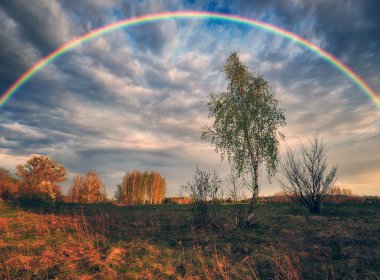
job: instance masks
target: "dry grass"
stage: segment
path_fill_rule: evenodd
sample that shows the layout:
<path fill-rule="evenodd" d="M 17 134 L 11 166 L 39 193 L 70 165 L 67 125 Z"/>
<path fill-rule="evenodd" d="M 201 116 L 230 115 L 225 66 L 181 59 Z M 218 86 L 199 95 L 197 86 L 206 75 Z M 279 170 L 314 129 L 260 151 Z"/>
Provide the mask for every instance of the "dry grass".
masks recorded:
<path fill-rule="evenodd" d="M 55 215 L 43 209 L 46 205 L 16 209 L 12 205 L 0 204 L 0 279 L 269 279 L 314 279 L 319 277 L 325 279 L 379 279 L 380 242 L 378 237 L 380 216 L 378 206 L 336 206 L 326 210 L 326 215 L 314 216 L 305 216 L 302 209 L 290 204 L 262 205 L 257 214 L 257 224 L 254 229 L 246 230 L 236 229 L 231 221 L 225 219 L 219 228 L 209 229 L 202 229 L 192 225 L 190 207 L 169 205 L 141 207 L 90 206 L 66 205 L 57 206 Z M 223 210 L 226 218 L 232 209 L 226 206 Z"/>
<path fill-rule="evenodd" d="M 104 261 L 108 254 L 104 252 L 109 250 L 107 241 L 103 236 L 92 231 L 85 218 L 81 216 L 53 215 L 39 215 L 22 211 L 17 211 L 15 217 L 1 218 L 1 235 L 0 248 L 2 253 L 0 256 L 0 278 L 7 279 L 55 278 L 58 275 L 66 275 L 70 279 L 84 278 L 87 275 L 100 276 L 108 271 L 109 267 Z"/>

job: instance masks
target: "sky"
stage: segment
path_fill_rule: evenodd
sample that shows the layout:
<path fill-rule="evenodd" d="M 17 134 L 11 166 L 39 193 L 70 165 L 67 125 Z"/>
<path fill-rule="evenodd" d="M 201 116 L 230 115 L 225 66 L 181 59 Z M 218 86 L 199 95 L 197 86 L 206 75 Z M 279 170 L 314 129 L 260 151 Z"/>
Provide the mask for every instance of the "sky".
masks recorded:
<path fill-rule="evenodd" d="M 180 187 L 193 178 L 197 166 L 205 170 L 216 170 L 223 180 L 229 173 L 229 164 L 214 151 L 214 147 L 200 140 L 201 128 L 211 122 L 204 100 L 212 93 L 219 93 L 226 89 L 227 82 L 223 69 L 224 62 L 231 52 L 237 52 L 253 73 L 261 73 L 274 90 L 280 106 L 285 110 L 287 126 L 279 130 L 287 137 L 281 143 L 281 154 L 288 148 L 296 149 L 318 131 L 326 143 L 329 166 L 338 165 L 338 185 L 361 195 L 380 195 L 380 109 L 351 79 L 318 55 L 288 39 L 260 29 L 230 22 L 202 19 L 178 19 L 136 25 L 93 38 L 63 55 L 45 67 L 24 84 L 0 110 L 0 166 L 15 172 L 15 164 L 23 164 L 34 154 L 46 155 L 65 166 L 69 172 L 68 180 L 61 186 L 66 193 L 75 174 L 83 174 L 91 169 L 97 171 L 105 183 L 108 196 L 112 197 L 124 174 L 133 170 L 157 170 L 167 179 L 167 196 L 179 195 Z M 206 1 L 148 0 L 134 1 L 112 0 L 33 0 L 0 1 L 0 96 L 21 75 L 41 59 L 65 43 L 94 29 L 124 19 L 157 12 L 184 10 L 206 11 L 237 15 L 270 23 L 303 37 L 336 57 L 356 73 L 380 96 L 380 2 L 376 0 L 286 0 L 282 1 L 268 0 Z M 280 190 L 277 180 L 267 181 L 264 169 L 260 172 L 261 195 L 270 195 Z"/>

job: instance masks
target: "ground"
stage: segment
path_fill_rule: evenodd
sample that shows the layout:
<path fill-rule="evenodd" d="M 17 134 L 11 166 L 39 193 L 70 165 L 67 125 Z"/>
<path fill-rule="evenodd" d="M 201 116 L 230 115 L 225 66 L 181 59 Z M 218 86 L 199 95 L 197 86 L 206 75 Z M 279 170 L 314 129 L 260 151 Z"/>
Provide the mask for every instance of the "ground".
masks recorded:
<path fill-rule="evenodd" d="M 0 204 L 0 279 L 207 279 L 380 279 L 380 205 L 367 203 L 333 204 L 323 207 L 321 215 L 310 216 L 301 206 L 288 203 L 277 203 L 259 204 L 255 218 L 256 222 L 254 228 L 242 229 L 234 227 L 233 205 L 221 205 L 217 227 L 202 229 L 193 224 L 190 205 L 169 205 L 122 207 L 109 204 L 92 205 L 33 203 L 4 203 Z"/>

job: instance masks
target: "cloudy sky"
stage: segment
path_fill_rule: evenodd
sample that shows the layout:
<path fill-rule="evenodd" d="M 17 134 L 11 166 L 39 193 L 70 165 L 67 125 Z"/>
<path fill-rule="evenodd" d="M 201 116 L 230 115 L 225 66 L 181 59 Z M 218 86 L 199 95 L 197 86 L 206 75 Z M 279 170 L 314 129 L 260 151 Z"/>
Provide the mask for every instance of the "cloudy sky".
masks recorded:
<path fill-rule="evenodd" d="M 225 89 L 226 82 L 223 70 L 224 61 L 231 52 L 236 51 L 253 72 L 261 72 L 273 88 L 282 108 L 286 110 L 287 126 L 281 130 L 286 136 L 286 142 L 282 142 L 282 152 L 286 146 L 295 147 L 319 130 L 328 148 L 329 164 L 338 164 L 338 184 L 352 189 L 355 193 L 380 195 L 380 108 L 347 77 L 327 62 L 308 50 L 284 38 L 259 29 L 220 21 L 187 19 L 142 24 L 97 37 L 68 52 L 43 69 L 22 87 L 0 111 L 0 165 L 13 171 L 16 164 L 24 163 L 33 154 L 44 154 L 61 163 L 70 171 L 70 178 L 63 186 L 64 192 L 68 188 L 74 175 L 93 169 L 99 172 L 105 183 L 110 198 L 126 170 L 157 170 L 168 179 L 168 196 L 177 195 L 180 187 L 192 178 L 196 164 L 204 169 L 216 169 L 222 177 L 227 176 L 228 164 L 222 161 L 213 148 L 200 140 L 201 127 L 210 122 L 204 100 L 211 93 L 217 93 Z M 112 0 L 13 0 L 0 2 L 0 95 L 4 92 L 16 79 L 42 58 L 66 42 L 104 25 L 135 16 L 163 11 L 184 10 L 210 11 L 238 15 L 270 23 L 302 36 L 334 55 L 364 79 L 376 92 L 380 93 L 380 2 L 376 0 L 334 0 L 304 1 L 296 0 L 178 1 L 148 0 L 134 1 Z M 267 195 L 279 190 L 277 182 L 268 183 L 262 173 L 262 194 Z"/>

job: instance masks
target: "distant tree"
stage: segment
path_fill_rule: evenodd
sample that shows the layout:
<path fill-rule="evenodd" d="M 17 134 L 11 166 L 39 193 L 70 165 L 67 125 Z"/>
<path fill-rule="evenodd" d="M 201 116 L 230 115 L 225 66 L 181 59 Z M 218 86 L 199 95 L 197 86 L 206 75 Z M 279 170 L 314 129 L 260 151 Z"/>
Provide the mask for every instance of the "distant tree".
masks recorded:
<path fill-rule="evenodd" d="M 35 155 L 30 158 L 25 165 L 17 165 L 17 174 L 20 178 L 20 194 L 23 198 L 30 199 L 55 200 L 61 196 L 61 191 L 58 183 L 62 182 L 66 180 L 67 172 L 65 168 L 60 164 L 50 159 L 46 156 L 40 155 Z"/>
<path fill-rule="evenodd" d="M 166 182 L 165 178 L 161 176 L 158 172 L 150 172 L 146 171 L 142 172 L 138 171 L 131 172 L 127 172 L 123 178 L 122 183 L 117 186 L 117 190 L 115 193 L 115 197 L 119 203 L 130 205 L 143 204 L 161 204 L 165 196 L 166 188 Z"/>
<path fill-rule="evenodd" d="M 288 149 L 287 154 L 280 164 L 282 176 L 286 179 L 280 181 L 282 189 L 290 198 L 304 206 L 307 207 L 310 213 L 320 213 L 320 208 L 321 204 L 334 188 L 334 186 L 336 179 L 337 166 L 332 167 L 330 171 L 328 170 L 325 144 L 319 138 L 317 132 L 309 142 L 309 147 L 302 144 L 298 152 L 294 152 L 290 149 Z"/>
<path fill-rule="evenodd" d="M 171 204 L 191 204 L 192 202 L 191 198 L 189 197 L 179 196 L 177 197 L 165 197 L 164 202 L 164 203 Z"/>
<path fill-rule="evenodd" d="M 233 53 L 227 58 L 224 69 L 228 82 L 227 90 L 217 95 L 212 95 L 208 98 L 207 103 L 210 118 L 214 118 L 214 122 L 211 127 L 207 126 L 202 129 L 202 139 L 216 146 L 216 152 L 221 152 L 222 159 L 226 156 L 236 169 L 240 177 L 241 173 L 250 173 L 252 177 L 252 197 L 247 215 L 246 226 L 253 224 L 254 214 L 254 207 L 256 204 L 259 192 L 259 187 L 258 178 L 260 166 L 265 164 L 268 178 L 272 178 L 275 173 L 278 162 L 278 145 L 279 147 L 278 135 L 282 138 L 284 136 L 277 132 L 279 127 L 285 125 L 285 118 L 283 109 L 278 108 L 278 101 L 274 96 L 275 93 L 261 75 L 251 73 L 246 65 L 241 62 L 237 53 Z"/>
<path fill-rule="evenodd" d="M 185 185 L 181 187 L 182 191 L 188 195 L 191 199 L 192 211 L 194 218 L 194 222 L 202 227 L 206 227 L 215 226 L 218 212 L 217 204 L 219 204 L 218 200 L 219 198 L 219 193 L 221 186 L 221 181 L 218 175 L 214 169 L 213 175 L 209 172 L 200 170 L 197 166 L 195 175 L 193 180 L 189 182 Z"/>
<path fill-rule="evenodd" d="M 158 193 L 159 198 L 158 202 L 159 204 L 163 203 L 164 197 L 165 199 L 166 189 L 166 179 L 161 177 L 160 182 L 159 195 Z"/>
<path fill-rule="evenodd" d="M 84 176 L 80 175 L 76 175 L 73 180 L 73 182 L 69 190 L 68 197 L 67 196 L 68 201 L 76 203 L 78 203 L 82 202 L 82 190 L 83 186 Z"/>
<path fill-rule="evenodd" d="M 343 203 L 352 202 L 356 203 L 365 201 L 364 200 L 364 198 L 354 194 L 351 189 L 337 186 L 332 189 L 332 190 L 326 201 L 332 203 Z"/>
<path fill-rule="evenodd" d="M 95 171 L 91 170 L 85 176 L 81 175 L 76 175 L 71 186 L 69 190 L 68 199 L 69 201 L 77 203 L 97 203 L 104 202 L 106 199 L 105 187 L 99 175 Z"/>
<path fill-rule="evenodd" d="M 347 188 L 339 187 L 338 186 L 334 187 L 331 191 L 331 195 L 340 196 L 353 196 L 353 193 L 351 189 Z"/>
<path fill-rule="evenodd" d="M 86 202 L 89 203 L 93 203 L 104 202 L 106 198 L 105 189 L 105 187 L 99 175 L 94 171 L 90 170 L 87 174 L 85 180 L 85 190 Z"/>
<path fill-rule="evenodd" d="M 2 167 L 0 167 L 0 197 L 4 200 L 12 200 L 16 198 L 17 198 L 19 191 L 19 184 L 17 179 L 11 173 L 11 172 L 6 169 Z"/>
<path fill-rule="evenodd" d="M 274 196 L 270 196 L 266 198 L 267 202 L 272 203 L 290 203 L 294 201 L 287 195 L 287 193 L 281 190 L 282 191 L 277 191 L 277 192 L 272 195 Z"/>

